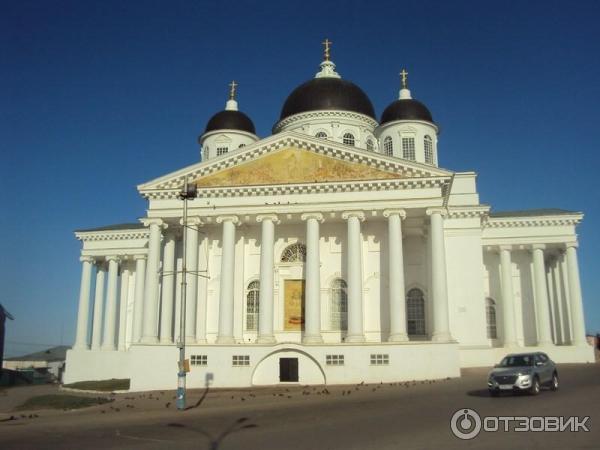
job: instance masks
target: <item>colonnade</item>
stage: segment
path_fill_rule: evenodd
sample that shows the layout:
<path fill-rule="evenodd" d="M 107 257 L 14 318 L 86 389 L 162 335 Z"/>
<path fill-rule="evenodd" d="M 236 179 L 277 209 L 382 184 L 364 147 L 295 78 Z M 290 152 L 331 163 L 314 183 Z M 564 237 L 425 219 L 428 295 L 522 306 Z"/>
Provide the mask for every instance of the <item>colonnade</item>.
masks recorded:
<path fill-rule="evenodd" d="M 564 249 L 560 249 L 558 256 L 555 248 L 550 249 L 545 244 L 536 244 L 529 246 L 533 271 L 532 276 L 532 284 L 534 295 L 537 341 L 537 345 L 544 346 L 559 344 L 583 345 L 586 341 L 585 334 L 585 327 L 576 248 L 577 243 L 565 243 Z M 517 347 L 517 331 L 512 270 L 512 246 L 502 244 L 498 249 L 500 260 L 500 286 L 502 306 L 503 326 L 503 343 L 505 347 Z M 557 288 L 556 284 L 561 284 L 566 296 L 559 304 L 558 296 L 562 296 L 563 289 Z M 564 326 L 565 322 L 570 324 L 569 330 Z M 563 280 L 562 284 L 559 278 Z"/>
<path fill-rule="evenodd" d="M 131 340 L 142 344 L 171 343 L 177 334 L 173 331 L 175 306 L 176 240 L 172 232 L 164 232 L 168 225 L 160 219 L 145 219 L 144 223 L 150 229 L 147 255 L 140 254 L 133 256 L 136 275 Z M 119 302 L 117 291 L 119 266 L 123 262 L 117 255 L 102 258 L 82 257 L 82 274 L 75 348 L 114 350 L 124 342 L 124 318 L 126 297 Z M 305 344 L 322 344 L 321 324 L 320 225 L 325 219 L 319 212 L 308 212 L 300 216 L 306 227 L 305 298 L 305 325 L 302 339 Z M 363 319 L 363 291 L 361 222 L 365 220 L 364 211 L 345 211 L 340 216 L 346 221 L 348 250 L 347 271 L 348 327 L 346 342 L 355 343 L 365 342 Z M 402 222 L 407 215 L 401 208 L 382 212 L 388 223 L 389 256 L 390 342 L 407 342 L 406 309 L 402 236 Z M 234 288 L 236 226 L 241 222 L 236 215 L 215 217 L 222 230 L 222 249 L 217 344 L 234 344 Z M 275 228 L 280 222 L 277 214 L 263 214 L 255 217 L 261 228 L 259 329 L 257 339 L 258 343 L 274 343 L 274 246 Z M 444 209 L 431 209 L 426 212 L 430 217 L 432 260 L 432 297 L 434 302 L 433 341 L 450 341 L 443 224 Z M 185 225 L 187 230 L 186 267 L 187 292 L 185 306 L 185 336 L 188 343 L 206 343 L 206 323 L 197 324 L 199 230 L 203 223 L 198 217 L 191 217 Z M 90 292 L 93 264 L 97 267 L 92 321 L 90 321 Z M 90 345 L 88 345 L 88 325 L 92 322 Z M 119 305 L 121 305 L 121 320 L 117 327 Z"/>

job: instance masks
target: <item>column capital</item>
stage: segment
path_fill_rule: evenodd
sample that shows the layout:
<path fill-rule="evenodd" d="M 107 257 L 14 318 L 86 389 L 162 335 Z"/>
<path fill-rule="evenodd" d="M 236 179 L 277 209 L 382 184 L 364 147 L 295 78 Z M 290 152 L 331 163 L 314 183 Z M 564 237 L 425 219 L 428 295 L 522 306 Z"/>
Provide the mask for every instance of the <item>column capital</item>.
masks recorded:
<path fill-rule="evenodd" d="M 133 255 L 133 260 L 137 261 L 138 260 L 143 260 L 147 259 L 147 255 L 145 254 L 135 254 L 137 255 Z"/>
<path fill-rule="evenodd" d="M 512 249 L 512 245 L 498 245 L 497 248 L 497 250 L 499 253 L 503 251 L 507 251 L 511 252 L 513 248 Z"/>
<path fill-rule="evenodd" d="M 266 220 L 269 220 L 279 225 L 280 221 L 276 214 L 260 214 L 256 216 L 256 221 L 260 223 Z"/>
<path fill-rule="evenodd" d="M 401 219 L 405 219 L 406 217 L 406 211 L 403 209 L 387 209 L 383 211 L 383 216 L 387 218 L 393 215 L 399 215 Z"/>
<path fill-rule="evenodd" d="M 360 221 L 364 221 L 365 219 L 365 215 L 363 211 L 346 211 L 342 212 L 342 217 L 345 221 L 353 217 L 357 217 Z"/>
<path fill-rule="evenodd" d="M 121 261 L 121 257 L 117 255 L 110 255 L 106 256 L 106 261 L 109 262 L 114 261 L 118 263 L 122 262 Z"/>
<path fill-rule="evenodd" d="M 148 227 L 152 225 L 158 225 L 158 226 L 163 228 L 164 229 L 168 228 L 168 224 L 163 221 L 162 219 L 158 218 L 141 218 L 140 221 L 143 225 Z"/>
<path fill-rule="evenodd" d="M 442 216 L 443 217 L 447 216 L 448 212 L 447 208 L 439 207 L 434 207 L 432 208 L 428 208 L 426 211 L 426 216 L 430 216 L 434 214 L 438 214 Z"/>
<path fill-rule="evenodd" d="M 240 223 L 239 220 L 238 216 L 234 215 L 222 215 L 224 216 L 219 216 L 216 218 L 216 222 L 219 223 L 230 222 L 234 224 L 235 225 Z"/>
<path fill-rule="evenodd" d="M 579 246 L 577 241 L 572 241 L 574 242 L 568 242 L 564 244 L 565 248 L 565 250 L 570 248 L 574 248 L 577 249 L 578 247 Z"/>
<path fill-rule="evenodd" d="M 305 221 L 309 219 L 314 219 L 322 223 L 324 220 L 323 214 L 316 212 L 310 212 L 308 213 L 303 213 L 301 216 L 301 221 Z"/>
<path fill-rule="evenodd" d="M 84 262 L 95 263 L 95 258 L 91 256 L 82 256 L 79 258 L 82 263 Z"/>
<path fill-rule="evenodd" d="M 202 226 L 203 224 L 202 220 L 198 217 L 197 216 L 193 216 L 191 217 L 187 217 L 187 222 L 185 225 L 190 226 Z M 179 222 L 180 225 L 184 225 L 184 224 L 183 217 Z"/>
<path fill-rule="evenodd" d="M 532 251 L 537 250 L 544 250 L 546 249 L 546 245 L 544 244 L 533 244 L 530 246 L 530 250 Z"/>

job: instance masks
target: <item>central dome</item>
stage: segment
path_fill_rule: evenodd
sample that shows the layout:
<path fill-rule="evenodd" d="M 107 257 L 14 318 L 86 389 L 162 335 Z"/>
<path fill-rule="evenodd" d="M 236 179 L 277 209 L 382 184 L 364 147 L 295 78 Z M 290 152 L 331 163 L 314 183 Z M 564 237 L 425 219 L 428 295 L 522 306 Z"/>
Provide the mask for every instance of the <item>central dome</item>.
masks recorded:
<path fill-rule="evenodd" d="M 349 111 L 362 114 L 376 120 L 373 105 L 363 90 L 353 83 L 339 78 L 327 78 L 326 77 L 312 79 L 299 86 L 289 95 L 284 104 L 281 112 L 280 121 L 292 115 L 309 111 L 324 110 L 330 110 Z"/>

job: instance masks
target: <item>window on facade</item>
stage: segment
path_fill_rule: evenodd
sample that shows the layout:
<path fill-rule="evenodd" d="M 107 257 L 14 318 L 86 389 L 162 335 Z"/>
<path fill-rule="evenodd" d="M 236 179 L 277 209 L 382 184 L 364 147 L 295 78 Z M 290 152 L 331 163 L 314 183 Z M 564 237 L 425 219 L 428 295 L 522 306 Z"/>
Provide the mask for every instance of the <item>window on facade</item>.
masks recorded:
<path fill-rule="evenodd" d="M 370 364 L 373 365 L 389 365 L 389 354 L 371 354 L 370 357 Z"/>
<path fill-rule="evenodd" d="M 249 366 L 250 364 L 250 356 L 248 355 L 233 355 L 232 358 L 232 365 L 235 366 Z"/>
<path fill-rule="evenodd" d="M 366 142 L 366 149 L 370 151 L 373 151 L 374 149 L 374 145 L 372 140 L 370 139 L 369 138 Z"/>
<path fill-rule="evenodd" d="M 424 154 L 425 162 L 429 164 L 433 164 L 433 147 L 432 140 L 430 136 L 426 135 L 424 138 Z"/>
<path fill-rule="evenodd" d="M 291 263 L 294 262 L 304 262 L 306 259 L 306 247 L 302 244 L 296 243 L 290 245 L 283 250 L 281 257 L 281 262 Z"/>
<path fill-rule="evenodd" d="M 326 355 L 326 365 L 330 365 L 337 366 L 344 365 L 344 355 Z"/>
<path fill-rule="evenodd" d="M 355 144 L 355 138 L 353 134 L 349 133 L 345 133 L 343 136 L 343 144 L 354 146 Z"/>
<path fill-rule="evenodd" d="M 384 154 L 387 156 L 393 156 L 393 145 L 392 138 L 388 136 L 384 140 Z"/>
<path fill-rule="evenodd" d="M 259 294 L 260 282 L 256 280 L 249 283 L 247 287 L 246 301 L 246 329 L 253 331 L 257 330 L 258 326 L 259 302 Z"/>
<path fill-rule="evenodd" d="M 408 292 L 406 305 L 407 311 L 407 330 L 409 335 L 416 336 L 422 336 L 426 334 L 425 321 L 425 304 L 423 291 L 417 288 L 413 288 Z"/>
<path fill-rule="evenodd" d="M 217 147 L 217 156 L 221 156 L 222 155 L 228 153 L 228 147 Z"/>
<path fill-rule="evenodd" d="M 497 339 L 497 332 L 496 309 L 496 305 L 494 300 L 490 298 L 486 298 L 486 311 L 487 333 L 487 337 L 490 339 Z"/>
<path fill-rule="evenodd" d="M 207 364 L 207 355 L 191 355 L 190 357 L 190 361 L 191 365 L 204 366 L 208 365 Z"/>
<path fill-rule="evenodd" d="M 415 160 L 415 139 L 412 137 L 403 137 L 402 140 L 402 148 L 403 158 L 406 159 L 411 160 Z"/>
<path fill-rule="evenodd" d="M 327 134 L 325 132 L 321 131 L 316 133 L 315 137 L 322 139 L 327 139 Z"/>
<path fill-rule="evenodd" d="M 209 148 L 207 145 L 204 149 L 204 159 L 207 160 L 209 159 Z"/>
<path fill-rule="evenodd" d="M 240 144 L 238 148 L 241 148 L 245 147 L 246 144 L 242 144 L 244 143 Z"/>
<path fill-rule="evenodd" d="M 331 313 L 331 330 L 342 330 L 347 329 L 347 284 L 342 278 L 337 278 L 332 281 L 330 289 L 331 299 L 331 305 L 330 309 Z"/>

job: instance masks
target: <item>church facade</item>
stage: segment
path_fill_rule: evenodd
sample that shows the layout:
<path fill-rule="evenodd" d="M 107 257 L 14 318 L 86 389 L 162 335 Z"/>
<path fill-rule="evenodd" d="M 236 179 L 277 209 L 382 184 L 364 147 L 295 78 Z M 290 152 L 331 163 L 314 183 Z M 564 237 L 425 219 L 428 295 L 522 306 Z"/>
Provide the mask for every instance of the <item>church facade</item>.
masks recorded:
<path fill-rule="evenodd" d="M 201 162 L 137 186 L 140 194 L 148 201 L 147 215 L 138 222 L 76 231 L 81 244 L 82 273 L 76 340 L 67 357 L 65 382 L 129 377 L 132 391 L 175 387 L 179 344 L 183 335 L 190 364 L 187 387 L 236 387 L 285 383 L 336 384 L 431 379 L 459 376 L 461 367 L 489 366 L 510 352 L 545 351 L 557 362 L 593 362 L 593 349 L 586 341 L 577 256 L 577 226 L 583 217 L 582 213 L 553 209 L 497 213 L 479 200 L 475 172 L 456 172 L 438 167 L 438 128 L 427 106 L 411 97 L 404 70 L 401 91 L 377 121 L 371 101 L 359 87 L 339 76 L 327 50 L 317 76 L 296 88 L 287 99 L 271 136 L 259 139 L 250 118 L 238 109 L 234 85 L 225 109 L 211 117 L 201 138 Z M 187 219 L 184 224 L 181 192 L 185 184 L 197 187 L 197 196 L 187 201 Z M 185 264 L 186 298 L 180 294 Z"/>

